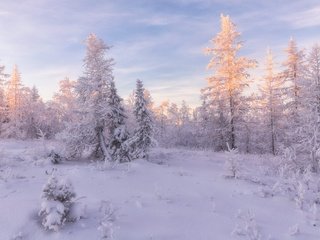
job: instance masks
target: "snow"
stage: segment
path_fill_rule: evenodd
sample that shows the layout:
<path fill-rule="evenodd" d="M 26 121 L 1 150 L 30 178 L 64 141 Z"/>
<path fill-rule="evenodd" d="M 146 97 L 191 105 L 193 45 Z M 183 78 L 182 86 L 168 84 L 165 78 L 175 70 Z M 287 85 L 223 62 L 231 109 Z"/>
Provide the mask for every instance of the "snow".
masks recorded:
<path fill-rule="evenodd" d="M 103 163 L 79 161 L 75 162 L 64 162 L 55 166 L 45 156 L 58 145 L 53 142 L 0 140 L 0 239 L 30 239 L 34 240 L 53 239 L 69 240 L 76 239 L 159 240 L 192 240 L 256 239 L 267 240 L 281 240 L 292 239 L 315 240 L 320 239 L 319 225 L 314 226 L 307 213 L 297 207 L 295 202 L 288 196 L 284 194 L 267 195 L 261 194 L 262 189 L 271 188 L 278 179 L 267 171 L 274 160 L 269 156 L 238 155 L 238 162 L 242 163 L 237 178 L 225 178 L 225 163 L 229 156 L 223 153 L 216 153 L 209 151 L 194 151 L 182 149 L 155 149 L 151 152 L 149 161 L 139 160 L 110 167 L 103 167 Z M 46 230 L 42 227 L 38 213 L 41 207 L 41 196 L 43 187 L 46 183 L 54 167 L 56 175 L 70 180 L 77 196 L 75 200 L 78 205 L 78 210 L 74 210 L 80 219 L 72 223 L 66 223 L 58 232 Z M 249 230 L 255 234 L 249 235 Z"/>

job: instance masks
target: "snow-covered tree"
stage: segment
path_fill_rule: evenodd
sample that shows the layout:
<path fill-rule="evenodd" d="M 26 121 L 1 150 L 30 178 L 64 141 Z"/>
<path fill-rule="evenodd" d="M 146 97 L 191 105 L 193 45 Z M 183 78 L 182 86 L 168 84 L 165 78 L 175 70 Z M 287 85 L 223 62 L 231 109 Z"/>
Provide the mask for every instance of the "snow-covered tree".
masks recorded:
<path fill-rule="evenodd" d="M 302 100 L 303 106 L 303 116 L 300 116 L 299 131 L 298 130 L 299 138 L 299 142 L 295 143 L 295 147 L 297 152 L 298 157 L 304 162 L 311 165 L 313 171 L 317 172 L 319 171 L 320 151 L 320 45 L 314 45 L 308 57 L 307 66 L 308 66 L 307 71 L 305 77 L 306 81 L 304 85 L 300 92 Z"/>
<path fill-rule="evenodd" d="M 185 101 L 183 100 L 180 108 L 178 112 L 178 118 L 179 120 L 177 128 L 177 133 L 176 138 L 178 138 L 176 141 L 179 146 L 190 147 L 197 145 L 196 142 L 195 136 L 195 132 L 196 132 L 193 126 L 195 124 L 193 123 L 191 113 L 192 113 L 191 109 Z"/>
<path fill-rule="evenodd" d="M 113 160 L 120 162 L 130 161 L 129 147 L 127 146 L 126 142 L 129 138 L 129 134 L 126 128 L 125 122 L 126 116 L 124 108 L 122 104 L 122 100 L 118 94 L 113 80 L 111 80 L 108 91 L 107 102 L 109 109 L 105 118 L 107 119 L 108 133 L 109 133 L 108 138 L 108 146 Z"/>
<path fill-rule="evenodd" d="M 22 86 L 21 81 L 21 76 L 19 71 L 17 65 L 15 65 L 12 73 L 7 92 L 7 100 L 10 113 L 16 117 L 17 117 L 19 108 L 21 104 L 21 90 Z"/>
<path fill-rule="evenodd" d="M 41 135 L 45 133 L 45 129 L 44 125 L 46 125 L 43 119 L 45 112 L 45 105 L 40 97 L 39 92 L 38 94 L 38 89 L 34 86 L 33 88 L 22 87 L 22 109 L 20 110 L 21 114 L 21 121 L 23 125 L 23 129 L 25 132 L 25 138 L 37 138 Z"/>
<path fill-rule="evenodd" d="M 279 141 L 281 125 L 281 121 L 283 117 L 283 112 L 284 104 L 282 94 L 282 90 L 284 86 L 283 78 L 280 77 L 278 73 L 277 75 L 274 70 L 274 63 L 273 56 L 271 50 L 268 50 L 266 60 L 265 75 L 263 79 L 263 82 L 260 88 L 262 95 L 260 103 L 260 106 L 263 116 L 261 121 L 263 121 L 262 125 L 265 125 L 265 128 L 263 128 L 264 134 L 262 135 L 266 135 L 264 144 L 268 145 L 267 146 L 267 151 L 275 155 L 279 148 Z"/>
<path fill-rule="evenodd" d="M 305 59 L 304 52 L 298 49 L 297 44 L 292 37 L 286 50 L 287 58 L 283 65 L 285 69 L 282 73 L 282 76 L 285 82 L 286 87 L 284 93 L 286 98 L 284 99 L 285 103 L 286 125 L 284 126 L 285 132 L 285 138 L 283 142 L 285 147 L 292 147 L 292 145 L 298 142 L 300 137 L 298 131 L 297 131 L 301 123 L 304 116 L 304 106 L 303 102 L 304 100 L 302 95 L 305 84 L 305 76 L 306 70 L 304 61 Z"/>
<path fill-rule="evenodd" d="M 221 15 L 221 31 L 211 41 L 213 46 L 206 49 L 206 53 L 212 56 L 207 68 L 214 70 L 214 73 L 208 80 L 211 102 L 213 105 L 212 109 L 216 118 L 224 122 L 216 127 L 223 130 L 232 149 L 236 147 L 237 128 L 239 125 L 242 117 L 241 115 L 242 95 L 245 88 L 248 84 L 249 73 L 248 72 L 249 69 L 255 67 L 256 62 L 245 57 L 238 56 L 238 53 L 242 46 L 242 42 L 239 40 L 240 34 L 236 29 L 235 25 L 228 16 Z M 227 125 L 227 129 L 225 129 L 225 125 Z"/>
<path fill-rule="evenodd" d="M 166 137 L 168 133 L 168 113 L 169 101 L 162 101 L 159 106 L 155 108 L 155 124 L 157 129 L 158 135 L 158 139 L 157 137 L 158 142 L 164 145 L 165 145 L 167 139 Z"/>
<path fill-rule="evenodd" d="M 79 119 L 75 122 L 71 123 L 67 129 L 67 134 L 63 134 L 67 144 L 68 152 L 70 156 L 81 156 L 86 149 L 88 150 L 97 157 L 101 157 L 105 160 L 110 160 L 112 159 L 105 141 L 105 133 L 107 129 L 108 120 L 106 117 L 110 111 L 108 101 L 108 93 L 110 84 L 113 80 L 113 66 L 114 62 L 112 58 L 107 57 L 107 53 L 110 48 L 100 39 L 95 34 L 90 34 L 86 41 L 87 48 L 86 55 L 84 59 L 84 71 L 83 76 L 79 78 L 75 85 L 75 91 L 77 99 L 77 108 Z"/>
<path fill-rule="evenodd" d="M 305 70 L 304 61 L 304 52 L 298 49 L 295 39 L 291 38 L 288 45 L 287 49 L 284 50 L 287 54 L 287 58 L 283 64 L 284 68 L 283 76 L 287 84 L 287 90 L 286 95 L 288 96 L 287 103 L 288 114 L 290 118 L 296 121 L 302 104 L 301 95 L 301 90 L 303 86 Z"/>
<path fill-rule="evenodd" d="M 75 81 L 70 80 L 67 76 L 66 78 L 60 81 L 59 84 L 59 91 L 53 95 L 53 102 L 57 111 L 58 117 L 59 115 L 59 120 L 61 124 L 72 121 L 74 114 L 75 104 L 76 98 L 74 90 L 75 85 Z"/>
<path fill-rule="evenodd" d="M 135 99 L 134 112 L 136 118 L 137 124 L 137 128 L 136 128 L 133 136 L 130 140 L 130 145 L 132 149 L 132 153 L 133 157 L 137 157 L 148 158 L 148 153 L 150 149 L 154 142 L 153 135 L 154 130 L 153 125 L 153 121 L 150 110 L 148 108 L 148 103 L 145 98 L 144 89 L 142 81 L 138 79 L 136 83 Z"/>
<path fill-rule="evenodd" d="M 70 214 L 71 208 L 74 202 L 74 199 L 76 195 L 73 189 L 73 187 L 70 181 L 63 179 L 58 180 L 56 176 L 52 175 L 48 180 L 43 189 L 43 192 L 41 196 L 42 199 L 41 208 L 39 212 L 39 216 L 41 217 L 41 222 L 44 228 L 50 230 L 58 231 L 66 222 L 71 221 Z"/>
<path fill-rule="evenodd" d="M 4 71 L 5 71 L 5 67 L 4 65 L 0 65 L 0 136 L 1 134 L 1 127 L 3 123 L 7 121 L 7 107 L 5 93 L 5 82 L 8 76 Z"/>
<path fill-rule="evenodd" d="M 21 77 L 17 67 L 15 64 L 11 77 L 8 82 L 8 87 L 6 92 L 7 114 L 7 119 L 6 123 L 2 127 L 2 137 L 19 138 L 25 138 L 25 133 L 23 128 L 22 115 L 22 108 L 23 110 L 22 103 L 23 103 L 22 98 L 22 91 Z"/>

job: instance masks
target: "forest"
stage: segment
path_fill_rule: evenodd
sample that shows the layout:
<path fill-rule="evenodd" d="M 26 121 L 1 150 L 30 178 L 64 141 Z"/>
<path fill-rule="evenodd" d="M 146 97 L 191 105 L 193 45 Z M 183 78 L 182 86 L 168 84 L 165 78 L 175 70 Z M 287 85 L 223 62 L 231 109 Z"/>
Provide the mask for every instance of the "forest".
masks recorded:
<path fill-rule="evenodd" d="M 1 138 L 28 139 L 44 138 L 49 139 L 57 138 L 69 144 L 64 154 L 69 157 L 82 154 L 87 147 L 98 157 L 116 154 L 121 156 L 108 156 L 111 161 L 129 161 L 137 156 L 130 156 L 130 152 L 141 151 L 136 148 L 144 148 L 142 156 L 151 145 L 166 147 L 183 147 L 191 149 L 211 149 L 215 151 L 224 151 L 235 148 L 244 153 L 271 154 L 275 155 L 286 154 L 304 167 L 311 164 L 314 171 L 318 172 L 319 156 L 318 128 L 320 108 L 320 48 L 317 43 L 310 49 L 299 49 L 295 40 L 291 38 L 285 51 L 286 61 L 277 67 L 274 63 L 272 50 L 268 48 L 264 63 L 259 63 L 265 69 L 261 77 L 250 77 L 250 70 L 258 66 L 258 61 L 240 55 L 243 44 L 235 25 L 228 16 L 221 15 L 221 28 L 205 50 L 211 59 L 207 67 L 212 74 L 207 80 L 207 87 L 203 88 L 199 94 L 202 105 L 192 109 L 184 100 L 181 104 L 167 101 L 157 104 L 153 102 L 151 93 L 145 89 L 141 80 L 137 80 L 137 87 L 130 96 L 123 100 L 117 93 L 116 85 L 117 81 L 113 75 L 114 59 L 108 55 L 109 46 L 94 34 L 89 35 L 86 41 L 87 52 L 84 61 L 83 75 L 77 80 L 72 80 L 67 77 L 59 82 L 59 90 L 50 101 L 43 102 L 35 85 L 31 88 L 24 86 L 17 66 L 14 67 L 12 74 L 7 74 L 3 65 L 0 69 L 1 73 L 1 92 L 0 97 L 1 115 Z M 258 83 L 258 88 L 251 87 L 254 81 Z M 103 135 L 104 141 L 99 140 L 99 132 Z"/>

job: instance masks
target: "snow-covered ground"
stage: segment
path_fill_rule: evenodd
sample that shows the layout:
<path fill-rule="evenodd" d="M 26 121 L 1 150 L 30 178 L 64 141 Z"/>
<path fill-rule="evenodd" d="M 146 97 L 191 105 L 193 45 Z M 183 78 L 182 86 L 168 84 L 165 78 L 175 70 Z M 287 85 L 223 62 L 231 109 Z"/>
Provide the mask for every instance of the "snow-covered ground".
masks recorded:
<path fill-rule="evenodd" d="M 0 240 L 27 239 L 33 240 L 54 239 L 68 240 L 101 239 L 101 233 L 98 229 L 104 216 L 100 208 L 105 205 L 109 213 L 107 230 L 113 231 L 113 239 L 122 240 L 206 240 L 247 239 L 251 240 L 320 239 L 320 229 L 316 222 L 310 220 L 308 213 L 299 209 L 289 197 L 283 194 L 268 195 L 264 189 L 270 189 L 278 180 L 269 173 L 268 158 L 261 159 L 257 156 L 238 155 L 241 166 L 238 179 L 224 178 L 227 154 L 207 151 L 195 151 L 176 149 L 156 149 L 151 153 L 150 161 L 138 160 L 131 163 L 118 165 L 113 168 L 104 168 L 102 164 L 93 162 L 64 162 L 55 166 L 44 158 L 49 149 L 53 147 L 55 143 L 36 141 L 27 142 L 17 141 L 0 141 Z M 54 167 L 57 171 L 58 178 L 67 177 L 73 184 L 79 204 L 86 207 L 86 213 L 83 218 L 76 222 L 67 224 L 58 232 L 47 231 L 42 228 L 38 215 L 41 201 L 40 197 L 43 187 Z"/>

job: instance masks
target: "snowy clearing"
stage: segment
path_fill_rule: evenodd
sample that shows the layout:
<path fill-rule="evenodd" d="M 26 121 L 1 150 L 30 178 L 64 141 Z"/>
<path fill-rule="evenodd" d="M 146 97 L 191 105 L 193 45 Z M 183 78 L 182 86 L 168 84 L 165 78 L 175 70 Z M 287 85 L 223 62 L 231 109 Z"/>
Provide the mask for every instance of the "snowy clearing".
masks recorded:
<path fill-rule="evenodd" d="M 224 178 L 226 154 L 207 151 L 195 151 L 175 149 L 156 149 L 151 153 L 150 161 L 140 160 L 105 169 L 101 163 L 75 162 L 64 162 L 55 166 L 43 157 L 55 144 L 51 142 L 28 141 L 0 141 L 0 239 L 30 239 L 34 240 L 51 239 L 102 239 L 104 229 L 109 232 L 109 239 L 125 240 L 162 239 L 192 240 L 221 239 L 272 239 L 276 240 L 293 239 L 320 239 L 319 226 L 313 226 L 307 214 L 296 207 L 295 203 L 285 196 L 263 197 L 261 189 L 275 183 L 276 179 L 265 175 L 268 171 L 267 158 L 263 162 L 258 156 L 240 155 L 241 161 L 246 161 L 246 168 L 241 169 L 239 179 Z M 58 232 L 44 230 L 38 217 L 41 201 L 40 196 L 43 188 L 53 168 L 57 168 L 57 177 L 67 177 L 72 183 L 77 196 L 77 203 L 86 209 L 84 216 L 79 221 L 67 224 Z"/>

